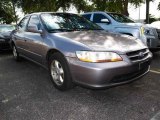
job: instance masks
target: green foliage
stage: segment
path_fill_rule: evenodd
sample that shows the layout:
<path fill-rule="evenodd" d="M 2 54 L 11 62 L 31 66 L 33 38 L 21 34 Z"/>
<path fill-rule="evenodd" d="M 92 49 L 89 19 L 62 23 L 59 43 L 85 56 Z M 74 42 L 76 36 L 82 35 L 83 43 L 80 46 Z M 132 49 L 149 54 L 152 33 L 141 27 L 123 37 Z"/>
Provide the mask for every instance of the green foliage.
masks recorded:
<path fill-rule="evenodd" d="M 24 13 L 40 12 L 43 11 L 56 11 L 61 8 L 61 9 L 66 10 L 72 5 L 75 6 L 78 11 L 78 12 L 85 11 L 91 11 L 95 10 L 104 11 L 109 11 L 114 12 L 123 13 L 127 12 L 128 7 L 128 3 L 130 3 L 137 7 L 146 0 L 46 0 L 13 0 L 17 2 L 17 6 L 21 7 Z M 92 4 L 87 4 L 90 3 Z"/>
<path fill-rule="evenodd" d="M 78 12 L 99 11 L 105 11 L 121 13 L 126 15 L 130 15 L 128 13 L 128 4 L 130 3 L 136 7 L 137 7 L 142 3 L 146 1 L 147 0 L 0 0 L 0 22 L 10 23 L 16 20 L 16 17 L 14 16 L 13 3 L 15 3 L 16 7 L 22 8 L 23 11 L 26 15 L 26 13 L 39 12 L 46 11 L 50 11 L 54 12 L 60 9 L 64 10 L 64 11 L 71 7 L 72 6 L 77 7 L 75 8 L 79 11 Z M 160 8 L 160 3 L 159 5 L 159 10 Z"/>
<path fill-rule="evenodd" d="M 90 5 L 88 5 L 88 1 L 90 0 L 46 0 L 48 1 L 42 0 L 16 0 L 17 4 L 18 7 L 22 8 L 23 12 L 26 13 L 38 12 L 45 11 L 50 11 L 54 12 L 60 9 L 64 10 L 64 11 L 71 7 L 71 5 L 75 7 L 76 7 L 76 8 L 79 12 L 84 11 L 89 11 L 93 9 L 94 8 Z"/>
<path fill-rule="evenodd" d="M 149 24 L 155 21 L 158 21 L 160 18 L 155 18 L 155 16 L 150 14 L 149 15 Z M 146 22 L 146 21 L 147 20 L 143 21 Z"/>
<path fill-rule="evenodd" d="M 12 2 L 9 0 L 1 0 L 0 3 L 0 23 L 4 23 L 9 24 L 13 22 L 15 22 L 16 18 L 15 19 L 14 12 Z"/>
<path fill-rule="evenodd" d="M 26 13 L 38 12 L 45 11 L 52 11 L 52 12 L 56 11 L 60 8 L 63 8 L 61 9 L 65 10 L 70 7 L 70 5 L 72 1 L 73 0 L 46 0 L 48 1 L 44 0 L 17 0 L 16 3 L 17 1 L 17 6 L 21 8 L 22 8 L 23 12 Z"/>
<path fill-rule="evenodd" d="M 92 0 L 94 8 L 94 10 L 107 11 L 121 13 L 126 15 L 130 15 L 128 13 L 128 4 L 130 3 L 136 7 L 137 7 L 142 3 L 146 1 L 144 0 Z"/>
<path fill-rule="evenodd" d="M 75 6 L 78 12 L 84 12 L 91 11 L 95 8 L 93 7 L 95 6 L 87 4 L 91 1 L 89 0 L 72 0 L 71 3 L 71 5 Z"/>

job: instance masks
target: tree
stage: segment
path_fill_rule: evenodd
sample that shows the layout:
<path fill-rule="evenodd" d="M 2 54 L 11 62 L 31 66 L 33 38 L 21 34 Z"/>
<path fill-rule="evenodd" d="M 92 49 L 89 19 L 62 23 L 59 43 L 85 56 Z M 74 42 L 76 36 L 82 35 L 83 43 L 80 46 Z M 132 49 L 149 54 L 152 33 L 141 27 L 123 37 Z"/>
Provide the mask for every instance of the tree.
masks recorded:
<path fill-rule="evenodd" d="M 153 22 L 158 20 L 159 19 L 154 17 L 156 16 L 149 14 L 149 20 L 148 24 L 152 23 Z M 144 22 L 147 23 L 147 22 L 146 18 Z"/>
<path fill-rule="evenodd" d="M 0 3 L 0 23 L 4 23 L 9 24 L 16 21 L 16 17 L 14 15 L 13 6 L 11 1 L 9 0 L 1 0 Z"/>
<path fill-rule="evenodd" d="M 70 6 L 72 2 L 73 4 L 72 0 L 46 0 L 48 1 L 42 0 L 16 0 L 17 2 L 17 6 L 21 8 L 22 8 L 23 12 L 26 13 L 38 12 L 45 11 L 52 11 L 52 12 L 56 11 L 61 8 L 64 10 L 68 9 Z"/>
<path fill-rule="evenodd" d="M 94 8 L 95 6 L 94 10 L 98 10 L 105 11 L 115 12 L 123 14 L 129 16 L 128 9 L 128 4 L 130 3 L 136 7 L 138 7 L 142 2 L 143 4 L 144 0 L 92 0 L 93 4 Z"/>
<path fill-rule="evenodd" d="M 128 10 L 128 4 L 130 3 L 134 5 L 136 7 L 138 6 L 146 0 L 46 0 L 48 1 L 42 0 L 16 0 L 17 2 L 17 6 L 21 7 L 24 13 L 40 12 L 43 11 L 56 11 L 60 9 L 61 8 L 63 10 L 67 10 L 71 5 L 77 7 L 75 8 L 79 11 L 77 12 L 86 11 L 90 11 L 94 10 L 107 11 L 115 12 L 124 14 L 128 16 L 129 15 Z M 87 4 L 90 3 L 92 4 Z"/>
<path fill-rule="evenodd" d="M 26 13 L 38 12 L 45 11 L 50 11 L 54 12 L 60 10 L 58 9 L 62 9 L 64 11 L 71 7 L 72 6 L 76 7 L 76 8 L 78 12 L 85 11 L 89 11 L 93 9 L 94 8 L 90 5 L 88 5 L 88 1 L 91 1 L 89 0 L 46 0 L 48 1 L 42 0 L 16 0 L 17 4 L 18 7 L 22 8 L 23 12 Z"/>

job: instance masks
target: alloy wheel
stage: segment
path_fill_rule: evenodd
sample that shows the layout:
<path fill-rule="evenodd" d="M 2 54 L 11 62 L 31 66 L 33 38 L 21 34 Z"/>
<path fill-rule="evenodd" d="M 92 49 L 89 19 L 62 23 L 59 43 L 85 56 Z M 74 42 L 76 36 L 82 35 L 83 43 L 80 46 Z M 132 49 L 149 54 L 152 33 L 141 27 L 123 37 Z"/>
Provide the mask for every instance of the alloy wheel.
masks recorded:
<path fill-rule="evenodd" d="M 63 84 L 64 80 L 64 71 L 62 66 L 59 61 L 55 60 L 54 59 L 51 63 L 51 69 L 50 67 L 51 72 L 51 76 L 54 82 L 59 86 Z"/>

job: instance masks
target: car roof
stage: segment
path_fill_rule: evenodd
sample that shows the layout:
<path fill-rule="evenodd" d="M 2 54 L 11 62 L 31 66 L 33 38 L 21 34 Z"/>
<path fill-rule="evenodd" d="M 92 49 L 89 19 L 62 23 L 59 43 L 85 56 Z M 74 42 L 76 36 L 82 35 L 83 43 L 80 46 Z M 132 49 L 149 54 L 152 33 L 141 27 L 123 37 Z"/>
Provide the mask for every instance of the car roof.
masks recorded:
<path fill-rule="evenodd" d="M 7 24 L 0 24 L 0 26 L 13 26 L 15 25 Z"/>
<path fill-rule="evenodd" d="M 76 13 L 72 13 L 60 12 L 35 12 L 33 13 L 25 15 L 27 16 L 34 15 L 38 15 L 46 13 L 50 13 L 61 14 L 74 14 Z"/>
<path fill-rule="evenodd" d="M 111 13 L 118 14 L 120 13 L 113 12 L 101 11 L 95 11 L 91 12 L 86 12 L 81 14 L 84 15 L 82 14 L 87 14 L 98 13 Z"/>

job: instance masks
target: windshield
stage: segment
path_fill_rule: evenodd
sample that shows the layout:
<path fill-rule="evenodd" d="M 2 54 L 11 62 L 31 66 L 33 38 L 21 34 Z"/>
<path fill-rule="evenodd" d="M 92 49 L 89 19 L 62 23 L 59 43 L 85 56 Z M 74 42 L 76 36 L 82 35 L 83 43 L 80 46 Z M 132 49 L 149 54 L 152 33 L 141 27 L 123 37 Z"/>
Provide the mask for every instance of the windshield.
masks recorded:
<path fill-rule="evenodd" d="M 106 13 L 108 14 L 115 20 L 122 23 L 135 23 L 134 20 L 133 20 L 130 18 L 124 15 L 115 13 Z"/>
<path fill-rule="evenodd" d="M 10 25 L 0 25 L 0 32 L 7 32 L 12 31 L 16 28 L 14 26 Z"/>
<path fill-rule="evenodd" d="M 45 26 L 49 32 L 61 32 L 70 31 L 87 30 L 102 30 L 99 26 L 89 21 L 82 17 L 75 14 L 58 13 L 43 13 L 45 14 L 41 14 L 41 18 Z"/>

